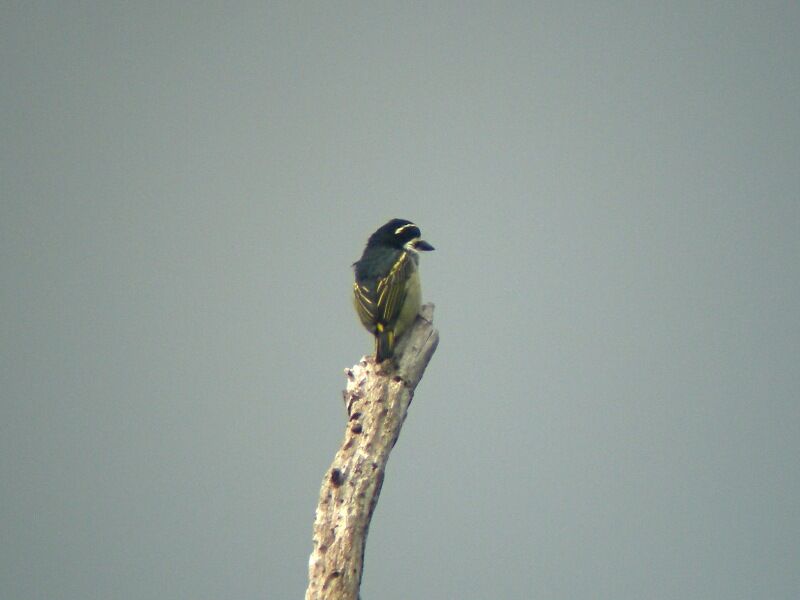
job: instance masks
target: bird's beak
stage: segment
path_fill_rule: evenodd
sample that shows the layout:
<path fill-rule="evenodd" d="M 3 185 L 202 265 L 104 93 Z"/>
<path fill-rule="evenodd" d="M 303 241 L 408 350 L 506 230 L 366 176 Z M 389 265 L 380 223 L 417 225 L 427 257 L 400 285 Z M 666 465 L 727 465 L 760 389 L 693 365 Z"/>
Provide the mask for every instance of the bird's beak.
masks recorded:
<path fill-rule="evenodd" d="M 432 245 L 427 242 L 423 240 L 419 240 L 414 244 L 414 248 L 419 251 L 419 250 L 424 251 L 431 251 L 435 249 Z"/>

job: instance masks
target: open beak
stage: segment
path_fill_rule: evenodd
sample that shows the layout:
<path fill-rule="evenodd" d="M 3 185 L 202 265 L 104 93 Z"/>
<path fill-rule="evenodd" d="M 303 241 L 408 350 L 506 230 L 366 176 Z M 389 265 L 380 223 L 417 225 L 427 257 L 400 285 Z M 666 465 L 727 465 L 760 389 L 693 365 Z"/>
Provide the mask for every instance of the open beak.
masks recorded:
<path fill-rule="evenodd" d="M 432 245 L 427 242 L 423 240 L 419 240 L 414 243 L 414 248 L 419 251 L 432 251 L 435 249 Z"/>

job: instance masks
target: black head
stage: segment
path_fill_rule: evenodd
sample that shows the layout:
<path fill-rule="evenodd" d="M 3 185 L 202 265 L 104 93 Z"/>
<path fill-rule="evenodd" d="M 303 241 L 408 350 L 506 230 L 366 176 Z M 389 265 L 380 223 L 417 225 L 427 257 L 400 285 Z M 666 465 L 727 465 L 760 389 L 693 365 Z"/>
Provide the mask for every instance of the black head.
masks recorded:
<path fill-rule="evenodd" d="M 387 246 L 399 249 L 406 247 L 417 251 L 422 250 L 427 251 L 435 249 L 431 245 L 421 239 L 421 232 L 417 225 L 408 220 L 395 218 L 390 221 L 381 227 L 371 235 L 367 243 L 367 247 Z"/>

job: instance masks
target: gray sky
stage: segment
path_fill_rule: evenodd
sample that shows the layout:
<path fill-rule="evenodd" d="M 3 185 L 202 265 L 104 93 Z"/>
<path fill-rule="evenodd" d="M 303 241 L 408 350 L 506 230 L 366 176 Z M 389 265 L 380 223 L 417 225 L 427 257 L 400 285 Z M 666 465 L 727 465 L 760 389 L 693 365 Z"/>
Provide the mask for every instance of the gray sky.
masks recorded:
<path fill-rule="evenodd" d="M 274 599 L 302 597 L 319 483 L 344 433 L 343 370 L 372 348 L 350 305 L 351 267 L 370 232 L 393 216 L 414 219 L 437 251 L 422 257 L 424 299 L 435 302 L 441 340 L 395 449 L 369 537 L 363 592 L 365 599 L 453 598 L 778 599 L 800 597 L 800 12 L 798 3 L 520 3 L 492 4 L 110 3 L 6 3 L 0 23 L 0 276 L 0 540 L 0 598 L 20 599 Z"/>

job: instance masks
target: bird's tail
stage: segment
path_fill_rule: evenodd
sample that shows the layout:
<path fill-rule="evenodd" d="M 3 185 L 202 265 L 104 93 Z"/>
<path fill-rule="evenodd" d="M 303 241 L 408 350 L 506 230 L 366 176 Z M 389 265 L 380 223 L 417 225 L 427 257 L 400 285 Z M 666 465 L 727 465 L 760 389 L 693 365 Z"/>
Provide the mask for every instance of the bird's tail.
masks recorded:
<path fill-rule="evenodd" d="M 394 331 L 390 329 L 385 329 L 379 325 L 376 335 L 376 362 L 379 363 L 387 359 L 392 357 L 394 348 Z"/>

